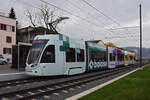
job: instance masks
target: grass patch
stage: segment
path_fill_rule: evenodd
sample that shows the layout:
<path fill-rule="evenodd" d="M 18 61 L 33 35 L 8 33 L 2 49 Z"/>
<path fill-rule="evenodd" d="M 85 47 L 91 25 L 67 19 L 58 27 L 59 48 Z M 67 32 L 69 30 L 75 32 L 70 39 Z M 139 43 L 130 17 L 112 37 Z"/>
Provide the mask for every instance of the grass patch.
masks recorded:
<path fill-rule="evenodd" d="M 119 80 L 118 80 L 115 82 L 106 86 L 101 89 L 94 92 L 78 100 L 150 100 L 150 66 L 145 66 L 143 70 L 139 70 Z"/>

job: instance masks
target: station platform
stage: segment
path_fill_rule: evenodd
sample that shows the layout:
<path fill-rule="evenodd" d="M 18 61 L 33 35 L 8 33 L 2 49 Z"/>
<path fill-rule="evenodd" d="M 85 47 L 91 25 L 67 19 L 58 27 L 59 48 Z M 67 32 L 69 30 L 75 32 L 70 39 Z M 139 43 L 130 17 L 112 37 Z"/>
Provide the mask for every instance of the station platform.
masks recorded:
<path fill-rule="evenodd" d="M 30 77 L 26 75 L 24 71 L 19 71 L 15 69 L 13 69 L 11 68 L 11 64 L 7 64 L 3 65 L 0 65 L 0 82 L 5 81 L 9 81 L 13 80 L 22 79 L 28 78 Z"/>
<path fill-rule="evenodd" d="M 20 71 L 19 71 L 15 69 L 11 68 L 11 64 L 7 64 L 3 65 L 0 65 L 0 74 L 7 74 L 12 73 L 16 73 L 20 72 Z M 22 70 L 21 73 L 22 72 L 23 72 Z"/>

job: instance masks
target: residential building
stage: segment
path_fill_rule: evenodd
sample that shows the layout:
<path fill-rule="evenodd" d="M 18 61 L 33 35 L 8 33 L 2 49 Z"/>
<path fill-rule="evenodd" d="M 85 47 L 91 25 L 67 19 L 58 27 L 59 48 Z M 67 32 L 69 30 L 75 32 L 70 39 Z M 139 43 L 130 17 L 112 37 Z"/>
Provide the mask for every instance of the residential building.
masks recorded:
<path fill-rule="evenodd" d="M 31 43 L 36 35 L 40 35 L 53 34 L 59 34 L 55 32 L 50 30 L 43 27 L 34 27 L 28 26 L 30 27 L 27 27 L 19 29 L 18 33 L 20 33 L 18 35 L 19 39 L 18 37 L 18 42 L 29 43 Z"/>
<path fill-rule="evenodd" d="M 11 61 L 12 57 L 12 45 L 15 45 L 16 43 L 16 20 L 14 19 L 9 18 L 5 16 L 5 14 L 0 12 L 0 54 L 1 54 L 5 57 L 3 58 L 10 59 Z"/>
<path fill-rule="evenodd" d="M 28 26 L 30 27 L 25 27 L 18 30 L 17 38 L 17 42 L 18 44 L 13 46 L 12 52 L 13 50 L 12 59 L 12 68 L 16 68 L 17 70 L 19 67 L 19 70 L 25 70 L 26 60 L 29 50 L 32 45 L 31 44 L 35 36 L 38 35 L 53 34 L 59 34 L 55 32 L 43 27 L 34 27 Z M 19 51 L 19 56 L 18 53 L 18 49 Z M 19 62 L 18 60 L 19 57 Z"/>

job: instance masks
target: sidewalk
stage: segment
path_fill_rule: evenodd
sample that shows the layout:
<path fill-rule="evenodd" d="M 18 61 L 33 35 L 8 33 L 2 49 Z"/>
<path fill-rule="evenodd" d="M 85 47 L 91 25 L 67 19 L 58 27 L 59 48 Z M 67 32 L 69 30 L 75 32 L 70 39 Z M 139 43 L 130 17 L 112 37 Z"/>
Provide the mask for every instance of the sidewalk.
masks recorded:
<path fill-rule="evenodd" d="M 26 72 L 22 71 L 19 71 L 16 69 L 11 68 L 11 64 L 8 64 L 4 65 L 0 65 L 0 82 L 7 81 L 15 80 L 22 79 L 26 79 L 30 77 L 24 73 Z"/>
<path fill-rule="evenodd" d="M 13 69 L 11 68 L 11 64 L 8 64 L 4 65 L 0 65 L 0 74 L 4 74 L 15 73 L 24 72 L 22 71 L 18 71 L 17 69 Z"/>

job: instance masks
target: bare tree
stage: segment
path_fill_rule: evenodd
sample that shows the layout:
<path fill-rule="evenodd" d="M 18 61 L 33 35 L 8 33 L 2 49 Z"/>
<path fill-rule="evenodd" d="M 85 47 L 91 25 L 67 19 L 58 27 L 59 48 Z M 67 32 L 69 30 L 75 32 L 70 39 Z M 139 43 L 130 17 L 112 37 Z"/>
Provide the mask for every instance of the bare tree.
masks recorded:
<path fill-rule="evenodd" d="M 57 32 L 56 29 L 57 25 L 63 21 L 63 20 L 68 19 L 70 18 L 68 17 L 59 17 L 55 15 L 56 9 L 51 10 L 45 3 L 45 5 L 41 5 L 40 9 L 36 12 L 32 12 L 29 10 L 28 9 L 26 15 L 33 27 L 42 26 L 46 28 L 55 32 Z"/>
<path fill-rule="evenodd" d="M 37 26 L 36 23 L 37 19 L 37 15 L 35 13 L 31 13 L 28 9 L 27 12 L 26 16 L 29 18 L 30 23 L 34 26 L 32 27 L 36 27 Z"/>

